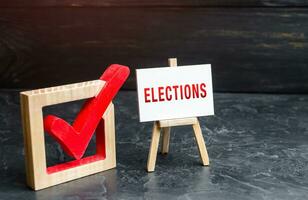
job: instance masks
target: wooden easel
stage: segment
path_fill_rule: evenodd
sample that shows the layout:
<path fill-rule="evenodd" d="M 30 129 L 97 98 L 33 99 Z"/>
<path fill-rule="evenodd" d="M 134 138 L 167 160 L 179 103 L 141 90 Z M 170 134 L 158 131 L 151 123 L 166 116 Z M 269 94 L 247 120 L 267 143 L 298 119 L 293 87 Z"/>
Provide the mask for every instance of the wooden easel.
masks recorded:
<path fill-rule="evenodd" d="M 169 151 L 170 131 L 172 126 L 177 126 L 192 125 L 194 132 L 195 138 L 198 146 L 199 152 L 200 157 L 203 165 L 205 166 L 209 165 L 209 160 L 207 151 L 203 137 L 201 128 L 198 120 L 196 116 L 191 118 L 186 118 L 166 120 L 155 121 L 153 126 L 152 139 L 149 154 L 148 153 L 147 170 L 149 172 L 153 172 L 155 169 L 156 160 L 160 137 L 160 135 L 161 129 L 163 133 L 161 152 L 163 154 L 167 154 Z M 169 58 L 168 61 L 170 67 L 177 67 L 177 59 L 175 58 Z"/>

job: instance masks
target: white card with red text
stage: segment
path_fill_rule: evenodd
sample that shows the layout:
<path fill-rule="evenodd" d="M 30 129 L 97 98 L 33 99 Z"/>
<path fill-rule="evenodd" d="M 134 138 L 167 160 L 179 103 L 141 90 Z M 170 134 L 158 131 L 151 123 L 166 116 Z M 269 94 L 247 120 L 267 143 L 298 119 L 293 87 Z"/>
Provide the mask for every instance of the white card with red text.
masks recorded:
<path fill-rule="evenodd" d="M 195 65 L 172 67 L 149 68 L 136 70 L 139 108 L 139 116 L 140 122 L 182 118 L 203 116 L 214 115 L 213 90 L 212 84 L 211 65 L 209 64 L 203 64 L 201 65 Z"/>

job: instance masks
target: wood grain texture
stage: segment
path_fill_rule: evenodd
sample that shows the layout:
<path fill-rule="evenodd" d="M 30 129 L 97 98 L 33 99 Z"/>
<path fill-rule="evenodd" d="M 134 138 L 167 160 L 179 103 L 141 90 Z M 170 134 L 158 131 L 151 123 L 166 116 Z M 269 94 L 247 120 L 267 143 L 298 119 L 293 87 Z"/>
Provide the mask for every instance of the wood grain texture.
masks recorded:
<path fill-rule="evenodd" d="M 147 171 L 149 172 L 153 172 L 155 169 L 157 154 L 157 152 L 159 144 L 161 128 L 159 127 L 158 122 L 154 122 L 152 134 L 152 136 L 150 148 L 148 155 L 147 166 Z"/>
<path fill-rule="evenodd" d="M 166 128 L 162 128 L 162 138 L 161 153 L 163 154 L 167 154 L 169 152 L 170 140 L 170 136 L 171 128 L 169 127 L 164 127 Z"/>
<path fill-rule="evenodd" d="M 92 80 L 94 81 L 89 81 L 58 86 L 51 87 L 47 88 L 37 89 L 34 90 L 21 92 L 22 97 L 23 96 L 27 96 L 27 98 L 32 99 L 39 99 L 41 104 L 37 104 L 38 108 L 41 105 L 47 106 L 57 104 L 69 102 L 94 97 L 99 93 L 106 83 L 105 81 L 101 80 Z"/>
<path fill-rule="evenodd" d="M 248 9 L 230 8 L 193 8 L 189 7 L 177 8 L 67 8 L 0 8 L 0 88 L 36 88 L 95 79 L 110 63 L 118 63 L 128 65 L 132 69 L 146 67 L 167 66 L 166 58 L 171 57 L 177 57 L 180 65 L 190 64 L 211 63 L 213 73 L 214 91 L 243 92 L 308 93 L 308 61 L 307 52 L 308 16 L 306 8 L 252 8 Z M 135 74 L 131 74 L 124 88 L 129 89 L 135 89 Z"/>
<path fill-rule="evenodd" d="M 46 158 L 42 108 L 45 106 L 57 104 L 95 96 L 104 84 L 103 81 L 92 81 L 81 83 L 29 91 L 20 93 L 21 103 L 20 101 L 22 117 L 25 151 L 26 172 L 27 178 L 27 184 L 35 190 L 38 190 L 69 181 L 113 168 L 116 166 L 115 135 L 114 112 L 114 107 L 111 101 L 102 118 L 102 123 L 100 123 L 96 133 L 101 135 L 96 138 L 97 142 L 98 148 L 105 148 L 104 154 L 99 154 L 103 151 L 97 151 L 95 155 L 89 156 L 81 159 L 68 162 L 49 167 L 46 166 Z"/>
<path fill-rule="evenodd" d="M 204 139 L 202 133 L 202 132 L 199 121 L 197 119 L 197 123 L 193 125 L 194 134 L 196 142 L 198 146 L 199 155 L 202 162 L 202 165 L 207 166 L 209 165 L 209 159 L 207 150 Z"/>
<path fill-rule="evenodd" d="M 203 6 L 226 6 L 249 7 L 253 6 L 264 7 L 270 7 L 293 6 L 308 6 L 308 0 L 90 0 L 92 1 L 86 0 L 30 0 L 26 1 L 22 0 L 16 0 L 12 1 L 8 0 L 4 0 L 0 2 L 2 7 L 47 7 L 56 6 L 79 7 L 91 6 L 112 7 L 119 6 L 130 7 L 135 6 L 139 7 L 164 6 L 196 6 L 194 7 Z"/>
<path fill-rule="evenodd" d="M 171 127 L 177 126 L 181 126 L 192 125 L 196 142 L 198 147 L 199 154 L 202 164 L 202 165 L 207 166 L 209 165 L 209 159 L 208 154 L 202 133 L 198 118 L 196 117 L 192 117 L 194 118 L 187 118 L 175 119 L 155 121 L 153 125 L 152 138 L 149 152 L 148 156 L 147 167 L 147 171 L 152 173 L 155 169 L 158 148 L 161 130 L 163 130 L 163 135 L 162 139 L 161 152 L 163 154 L 167 154 L 169 150 L 170 134 Z M 170 58 L 169 60 L 170 67 L 176 67 L 176 59 L 171 60 Z M 173 64 L 170 64 L 171 62 L 170 61 L 173 61 Z"/>
<path fill-rule="evenodd" d="M 163 128 L 166 127 L 181 126 L 188 125 L 192 125 L 197 123 L 198 121 L 199 120 L 195 117 L 191 117 L 189 118 L 182 118 L 176 119 L 160 120 L 158 121 L 159 127 Z"/>

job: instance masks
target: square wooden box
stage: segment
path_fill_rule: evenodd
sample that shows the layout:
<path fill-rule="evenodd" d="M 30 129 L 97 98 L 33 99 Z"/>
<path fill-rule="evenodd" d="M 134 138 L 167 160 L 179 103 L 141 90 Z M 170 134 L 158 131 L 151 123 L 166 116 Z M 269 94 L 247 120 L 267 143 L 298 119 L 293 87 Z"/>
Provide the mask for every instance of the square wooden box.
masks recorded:
<path fill-rule="evenodd" d="M 21 92 L 21 107 L 24 137 L 27 184 L 35 190 L 38 190 L 69 181 L 106 170 L 116 167 L 115 133 L 114 114 L 114 107 L 111 102 L 103 116 L 101 121 L 96 130 L 96 153 L 95 155 L 49 167 L 46 164 L 46 155 L 44 134 L 43 121 L 43 115 L 42 108 L 46 106 L 95 97 L 105 84 L 105 82 L 101 80 L 94 80 L 96 81 L 91 81 L 66 85 L 29 91 Z"/>

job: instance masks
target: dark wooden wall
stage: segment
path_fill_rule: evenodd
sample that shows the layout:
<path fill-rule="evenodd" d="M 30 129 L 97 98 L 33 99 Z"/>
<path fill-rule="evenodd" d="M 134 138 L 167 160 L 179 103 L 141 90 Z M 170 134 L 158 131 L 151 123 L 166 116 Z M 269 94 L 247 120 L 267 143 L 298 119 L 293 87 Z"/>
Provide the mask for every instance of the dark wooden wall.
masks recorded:
<path fill-rule="evenodd" d="M 212 63 L 214 86 L 215 91 L 238 92 L 308 93 L 308 0 L 163 0 L 57 0 L 1 0 L 0 5 L 0 88 L 35 88 L 87 80 L 98 78 L 108 64 L 117 63 L 129 65 L 133 72 L 124 88 L 129 89 L 135 89 L 135 74 L 133 69 L 147 67 L 166 66 L 168 57 L 178 57 L 179 64 L 189 64 Z"/>

